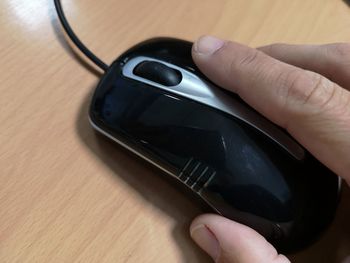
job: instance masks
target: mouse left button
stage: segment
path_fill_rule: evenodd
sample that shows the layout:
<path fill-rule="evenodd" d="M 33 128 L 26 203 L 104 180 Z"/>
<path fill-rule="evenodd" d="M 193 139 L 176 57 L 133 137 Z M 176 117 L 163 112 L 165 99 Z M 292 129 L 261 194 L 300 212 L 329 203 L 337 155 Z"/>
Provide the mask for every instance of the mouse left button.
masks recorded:
<path fill-rule="evenodd" d="M 165 86 L 174 86 L 178 85 L 181 81 L 182 80 L 182 76 L 181 72 L 162 63 L 154 61 L 144 61 L 140 63 L 134 68 L 133 73 L 138 76 Z"/>

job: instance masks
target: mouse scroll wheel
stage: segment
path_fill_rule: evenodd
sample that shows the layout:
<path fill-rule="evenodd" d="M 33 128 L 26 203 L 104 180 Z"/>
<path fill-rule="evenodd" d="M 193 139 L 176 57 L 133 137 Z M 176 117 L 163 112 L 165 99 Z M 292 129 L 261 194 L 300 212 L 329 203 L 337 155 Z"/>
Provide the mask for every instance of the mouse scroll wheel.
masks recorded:
<path fill-rule="evenodd" d="M 181 72 L 162 63 L 154 61 L 143 61 L 134 68 L 133 73 L 136 75 L 149 80 L 160 84 L 166 86 L 174 86 L 178 85 L 181 81 L 182 80 L 182 76 Z"/>

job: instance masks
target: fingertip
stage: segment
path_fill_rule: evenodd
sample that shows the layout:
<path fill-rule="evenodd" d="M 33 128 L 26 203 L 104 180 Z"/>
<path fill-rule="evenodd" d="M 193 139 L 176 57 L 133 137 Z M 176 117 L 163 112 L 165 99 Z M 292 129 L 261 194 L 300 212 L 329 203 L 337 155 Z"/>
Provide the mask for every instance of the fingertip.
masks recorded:
<path fill-rule="evenodd" d="M 272 262 L 276 262 L 280 263 L 289 261 L 285 256 L 279 255 L 272 245 L 267 242 L 262 236 L 252 229 L 246 226 L 218 215 L 210 214 L 204 214 L 194 219 L 191 225 L 190 230 L 191 236 L 197 244 L 213 258 L 217 262 L 258 262 L 263 258 Z"/>
<path fill-rule="evenodd" d="M 218 225 L 223 225 L 224 227 L 223 221 L 229 220 L 221 216 L 214 214 L 202 214 L 194 219 L 191 224 L 190 229 L 190 233 L 191 233 L 199 226 L 204 225 L 209 229 L 212 231 L 211 229 L 215 229 L 215 226 Z M 236 223 L 234 222 L 230 220 L 231 222 Z"/>
<path fill-rule="evenodd" d="M 213 233 L 204 225 L 197 225 L 196 227 L 192 229 L 191 234 L 192 239 L 196 242 L 199 247 L 200 247 L 211 256 L 213 260 L 217 260 L 220 254 L 220 246 L 218 241 Z"/>
<path fill-rule="evenodd" d="M 201 215 L 196 217 L 192 222 L 189 229 L 191 237 L 193 238 L 194 236 L 195 231 L 204 226 L 209 230 L 211 231 L 209 225 L 211 225 L 211 221 L 212 221 L 214 217 L 214 221 L 217 215 L 211 214 L 203 214 Z"/>
<path fill-rule="evenodd" d="M 194 229 L 195 227 L 199 225 L 203 225 L 207 226 L 210 231 L 212 231 L 214 235 L 217 234 L 227 233 L 227 231 L 237 231 L 237 233 L 242 233 L 248 235 L 258 235 L 260 236 L 257 232 L 250 228 L 245 225 L 236 222 L 219 215 L 213 214 L 203 214 L 194 219 L 192 222 L 190 229 Z"/>
<path fill-rule="evenodd" d="M 199 37 L 193 46 L 193 53 L 195 56 L 198 55 L 203 55 L 207 56 L 212 54 L 214 53 L 222 47 L 225 43 L 225 41 L 219 38 L 212 36 L 208 35 L 204 35 L 200 37 Z"/>

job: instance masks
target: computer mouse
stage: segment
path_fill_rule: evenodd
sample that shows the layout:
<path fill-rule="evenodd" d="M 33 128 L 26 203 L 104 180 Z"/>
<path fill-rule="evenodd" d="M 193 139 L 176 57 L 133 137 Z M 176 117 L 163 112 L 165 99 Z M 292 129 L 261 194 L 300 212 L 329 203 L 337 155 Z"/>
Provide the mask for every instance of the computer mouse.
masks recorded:
<path fill-rule="evenodd" d="M 206 203 L 214 212 L 253 228 L 279 249 L 283 251 L 293 251 L 306 246 L 316 239 L 332 220 L 336 210 L 340 185 L 340 179 L 316 159 L 284 130 L 269 121 L 245 103 L 237 96 L 218 87 L 204 76 L 192 61 L 191 54 L 192 43 L 183 40 L 168 38 L 155 38 L 143 42 L 126 51 L 111 64 L 99 83 L 93 95 L 89 114 L 91 123 L 96 130 L 160 169 L 189 190 L 192 196 Z"/>

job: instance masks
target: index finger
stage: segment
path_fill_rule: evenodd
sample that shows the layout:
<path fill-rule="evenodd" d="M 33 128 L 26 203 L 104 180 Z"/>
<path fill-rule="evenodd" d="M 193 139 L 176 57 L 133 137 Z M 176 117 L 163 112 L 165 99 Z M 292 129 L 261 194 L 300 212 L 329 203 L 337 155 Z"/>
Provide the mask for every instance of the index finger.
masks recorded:
<path fill-rule="evenodd" d="M 193 48 L 193 58 L 198 67 L 214 82 L 220 86 L 236 93 L 249 104 L 268 118 L 285 129 L 321 161 L 341 176 L 350 169 L 350 137 L 350 97 L 349 92 L 319 74 L 290 65 L 275 59 L 259 51 L 237 43 L 221 40 L 211 37 L 202 37 L 195 44 Z"/>

